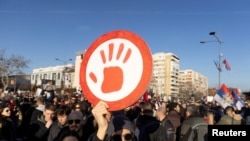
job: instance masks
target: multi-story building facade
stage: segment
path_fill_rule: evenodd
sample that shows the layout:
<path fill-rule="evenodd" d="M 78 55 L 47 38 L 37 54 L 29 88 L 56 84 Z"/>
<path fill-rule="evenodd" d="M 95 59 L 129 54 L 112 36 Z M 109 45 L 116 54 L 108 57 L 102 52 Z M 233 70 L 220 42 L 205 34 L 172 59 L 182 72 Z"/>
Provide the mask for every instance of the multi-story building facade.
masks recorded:
<path fill-rule="evenodd" d="M 188 97 L 193 94 L 207 95 L 208 91 L 208 79 L 204 76 L 192 70 L 184 70 L 180 71 L 179 69 L 180 63 L 180 59 L 174 53 L 168 53 L 160 52 L 152 55 L 153 61 L 153 71 L 151 81 L 148 88 L 150 90 L 157 96 L 163 98 L 184 97 Z M 76 88 L 76 90 L 81 90 L 80 79 L 80 72 L 82 60 L 86 51 L 80 51 L 76 53 L 75 62 L 74 66 L 71 64 L 60 66 L 51 67 L 34 69 L 31 76 L 31 85 L 41 85 L 43 79 L 55 80 L 55 88 Z"/>
<path fill-rule="evenodd" d="M 47 67 L 43 68 L 33 69 L 31 76 L 31 85 L 42 86 L 43 80 L 53 80 L 54 82 L 55 88 L 73 88 L 73 83 L 75 71 L 75 65 L 71 64 L 66 64 L 66 65 L 51 67 Z"/>
<path fill-rule="evenodd" d="M 153 54 L 153 72 L 151 81 L 149 87 L 149 89 L 152 89 L 154 94 L 155 94 L 161 97 L 162 98 L 166 96 L 167 97 L 175 97 L 177 96 L 179 92 L 179 88 L 178 84 L 179 84 L 178 80 L 179 72 L 179 58 L 175 55 L 172 53 L 168 53 L 161 52 Z"/>
<path fill-rule="evenodd" d="M 76 53 L 75 64 L 75 72 L 73 84 L 73 87 L 77 89 L 77 90 L 81 90 L 80 81 L 80 70 L 83 57 L 86 51 L 79 51 Z"/>
<path fill-rule="evenodd" d="M 185 70 L 180 70 L 179 73 L 180 93 L 179 97 L 188 98 L 195 96 L 193 97 L 199 97 L 203 96 L 208 95 L 208 78 L 203 75 L 193 70 L 189 69 Z"/>
<path fill-rule="evenodd" d="M 57 88 L 74 88 L 77 90 L 81 90 L 80 81 L 80 72 L 81 64 L 85 51 L 78 51 L 77 53 L 76 51 L 75 62 L 74 64 L 66 64 L 59 66 L 48 67 L 33 69 L 31 76 L 31 85 L 35 85 L 37 86 L 42 85 L 44 79 L 45 80 L 53 80 L 56 89 Z"/>

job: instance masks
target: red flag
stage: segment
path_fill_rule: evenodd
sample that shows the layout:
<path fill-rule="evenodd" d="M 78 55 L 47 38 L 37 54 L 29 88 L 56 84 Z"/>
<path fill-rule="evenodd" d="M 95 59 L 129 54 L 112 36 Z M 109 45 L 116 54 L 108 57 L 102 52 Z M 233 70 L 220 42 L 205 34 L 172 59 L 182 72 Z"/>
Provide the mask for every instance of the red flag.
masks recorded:
<path fill-rule="evenodd" d="M 144 102 L 148 102 L 149 100 L 148 99 L 148 95 L 149 95 L 147 91 L 146 91 L 143 96 L 143 100 Z"/>
<path fill-rule="evenodd" d="M 220 90 L 224 92 L 223 93 L 230 95 L 230 97 L 232 97 L 230 89 L 228 89 L 228 87 L 224 84 L 222 84 Z"/>
<path fill-rule="evenodd" d="M 224 64 L 226 69 L 229 71 L 231 70 L 231 69 L 230 65 L 226 59 L 224 59 L 222 63 Z"/>

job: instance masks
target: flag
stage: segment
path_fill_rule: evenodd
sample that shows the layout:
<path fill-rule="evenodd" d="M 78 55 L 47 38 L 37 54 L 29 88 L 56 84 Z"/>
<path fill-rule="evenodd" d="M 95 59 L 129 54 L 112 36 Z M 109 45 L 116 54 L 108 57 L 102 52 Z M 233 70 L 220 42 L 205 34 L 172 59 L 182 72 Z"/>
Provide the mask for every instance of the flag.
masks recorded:
<path fill-rule="evenodd" d="M 224 59 L 222 63 L 224 64 L 226 69 L 229 71 L 231 70 L 231 69 L 230 65 L 226 59 Z"/>
<path fill-rule="evenodd" d="M 240 96 L 241 90 L 237 88 L 234 89 L 234 90 L 237 95 Z"/>
<path fill-rule="evenodd" d="M 220 66 L 219 66 L 217 61 L 214 60 L 214 63 L 218 71 L 222 71 L 221 70 Z"/>
<path fill-rule="evenodd" d="M 214 96 L 214 100 L 218 103 L 224 108 L 226 108 L 228 106 L 232 106 L 234 103 L 233 98 L 231 92 L 227 87 L 225 84 L 222 84 L 220 89 L 218 90 L 216 95 Z"/>
<path fill-rule="evenodd" d="M 147 91 L 146 91 L 143 96 L 143 100 L 144 102 L 148 102 L 149 101 L 148 96 L 149 95 Z"/>
<path fill-rule="evenodd" d="M 234 89 L 232 92 L 232 95 L 234 98 L 235 99 L 234 106 L 236 106 L 238 110 L 239 110 L 243 109 L 241 108 L 245 106 L 244 102 L 236 92 Z"/>

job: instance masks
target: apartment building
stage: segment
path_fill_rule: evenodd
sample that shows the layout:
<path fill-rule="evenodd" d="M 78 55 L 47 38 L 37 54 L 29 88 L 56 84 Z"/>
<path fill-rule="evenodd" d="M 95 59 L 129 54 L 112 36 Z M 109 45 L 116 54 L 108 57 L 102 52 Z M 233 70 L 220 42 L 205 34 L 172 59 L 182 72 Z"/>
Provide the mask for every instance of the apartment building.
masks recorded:
<path fill-rule="evenodd" d="M 79 51 L 76 53 L 75 64 L 75 74 L 77 75 L 74 75 L 73 87 L 77 89 L 77 90 L 81 90 L 80 81 L 80 70 L 83 57 L 86 51 L 86 50 L 84 51 Z"/>
<path fill-rule="evenodd" d="M 179 73 L 180 93 L 179 97 L 187 98 L 194 97 L 200 98 L 202 96 L 208 95 L 208 78 L 203 75 L 193 70 L 189 69 L 185 70 L 180 70 Z"/>
<path fill-rule="evenodd" d="M 151 81 L 149 85 L 149 90 L 150 88 L 153 92 L 153 93 L 162 98 L 167 97 L 177 97 L 177 96 L 179 92 L 179 84 L 178 80 L 179 76 L 179 59 L 175 54 L 171 53 L 168 53 L 161 52 L 153 54 L 152 59 L 153 57 L 153 72 Z"/>

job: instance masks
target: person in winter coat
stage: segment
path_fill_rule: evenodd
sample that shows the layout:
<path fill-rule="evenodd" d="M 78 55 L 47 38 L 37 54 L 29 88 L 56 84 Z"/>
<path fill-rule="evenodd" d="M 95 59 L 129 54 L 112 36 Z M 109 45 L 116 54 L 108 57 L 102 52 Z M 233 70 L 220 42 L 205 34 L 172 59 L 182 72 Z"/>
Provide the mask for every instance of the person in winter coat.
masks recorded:
<path fill-rule="evenodd" d="M 224 114 L 216 124 L 219 125 L 241 125 L 242 121 L 242 116 L 240 114 L 236 114 L 234 108 L 231 106 L 229 106 L 224 109 Z"/>
<path fill-rule="evenodd" d="M 1 112 L 0 119 L 0 140 L 7 141 L 16 141 L 17 137 L 16 139 L 16 128 L 15 124 L 11 118 L 10 119 L 11 112 L 9 106 L 4 103 L 0 103 L 0 114 Z"/>
<path fill-rule="evenodd" d="M 199 111 L 199 107 L 197 105 L 193 104 L 189 105 L 188 104 L 186 111 L 186 118 L 183 122 L 181 126 L 180 133 L 180 141 L 208 141 L 208 123 L 204 120 Z M 197 132 L 194 130 L 198 130 Z"/>
<path fill-rule="evenodd" d="M 35 99 L 36 103 L 35 104 L 35 108 L 32 112 L 32 114 L 30 119 L 30 123 L 34 122 L 35 121 L 36 121 L 38 116 L 43 115 L 43 113 L 45 109 L 45 102 L 43 97 L 36 97 Z"/>
<path fill-rule="evenodd" d="M 160 121 L 155 117 L 155 114 L 156 110 L 154 104 L 150 103 L 151 102 L 147 102 L 141 105 L 142 110 L 141 115 L 139 115 L 136 121 L 136 125 L 139 130 L 139 141 L 170 141 L 168 140 L 166 132 L 167 132 L 165 127 L 161 125 Z"/>
<path fill-rule="evenodd" d="M 56 110 L 54 105 L 50 103 L 49 103 L 45 105 L 45 110 L 44 110 L 42 115 L 38 116 L 37 119 L 30 124 L 29 131 L 28 141 L 47 141 L 48 139 L 49 132 L 50 128 L 53 123 L 53 120 L 55 116 L 55 110 Z"/>
<path fill-rule="evenodd" d="M 167 137 L 169 140 L 170 141 L 176 141 L 176 133 L 174 125 L 172 124 L 170 120 L 168 120 L 166 116 L 167 116 L 166 113 L 167 113 L 166 108 L 167 110 L 166 106 L 162 106 L 158 108 L 156 115 L 157 119 L 159 120 L 161 125 L 164 127 L 165 127 L 166 131 Z"/>
<path fill-rule="evenodd" d="M 69 106 L 65 105 L 63 105 L 59 106 L 56 110 L 56 117 L 58 119 L 54 122 L 53 123 L 51 127 L 49 132 L 48 141 L 54 141 L 57 136 L 62 129 L 66 126 L 67 126 L 68 115 L 70 114 L 71 110 Z"/>

